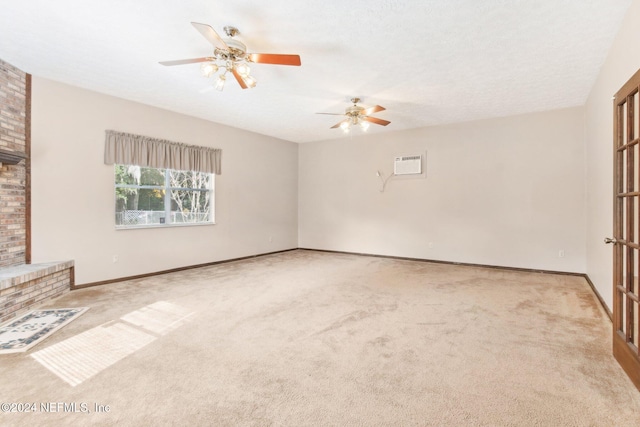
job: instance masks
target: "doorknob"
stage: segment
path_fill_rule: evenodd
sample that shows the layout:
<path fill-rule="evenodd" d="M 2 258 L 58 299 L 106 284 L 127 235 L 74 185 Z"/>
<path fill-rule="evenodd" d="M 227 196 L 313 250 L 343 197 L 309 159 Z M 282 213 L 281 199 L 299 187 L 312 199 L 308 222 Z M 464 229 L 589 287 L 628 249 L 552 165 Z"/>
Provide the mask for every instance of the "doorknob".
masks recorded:
<path fill-rule="evenodd" d="M 604 243 L 607 244 L 615 244 L 617 243 L 617 239 L 615 238 L 610 238 L 606 237 L 608 238 L 604 238 Z"/>

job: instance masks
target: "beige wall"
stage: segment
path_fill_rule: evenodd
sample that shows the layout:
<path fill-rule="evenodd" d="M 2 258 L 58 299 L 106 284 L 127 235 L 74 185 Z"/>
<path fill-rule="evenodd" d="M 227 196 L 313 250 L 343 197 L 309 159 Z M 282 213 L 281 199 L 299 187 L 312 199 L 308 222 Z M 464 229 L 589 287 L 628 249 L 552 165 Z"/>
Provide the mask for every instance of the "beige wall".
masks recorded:
<path fill-rule="evenodd" d="M 77 284 L 93 282 L 297 247 L 297 144 L 232 128 L 117 98 L 34 77 L 33 82 L 32 129 L 32 252 L 34 263 L 70 259 L 75 260 Z M 103 165 L 104 133 L 108 129 L 146 135 L 190 144 L 223 148 L 222 175 L 216 177 L 216 225 L 115 231 L 114 226 L 114 197 L 113 166 Z M 118 255 L 119 261 L 113 264 L 112 255 Z"/>
<path fill-rule="evenodd" d="M 603 238 L 612 235 L 613 225 L 613 182 L 612 178 L 613 168 L 613 108 L 612 97 L 621 87 L 640 67 L 640 50 L 637 45 L 640 38 L 640 0 L 634 0 L 627 13 L 614 43 L 587 100 L 585 109 L 586 123 L 587 187 L 587 273 L 608 306 L 612 308 L 613 291 L 612 284 L 612 247 L 603 243 Z"/>
<path fill-rule="evenodd" d="M 299 247 L 359 252 L 503 266 L 577 272 L 585 272 L 585 193 L 584 112 L 582 108 L 567 109 L 498 119 L 304 144 L 299 147 Z M 407 179 L 391 178 L 382 194 L 377 169 L 388 176 L 393 170 L 393 160 L 396 155 L 426 154 L 426 177 Z M 564 250 L 565 257 L 559 258 L 559 250 Z"/>

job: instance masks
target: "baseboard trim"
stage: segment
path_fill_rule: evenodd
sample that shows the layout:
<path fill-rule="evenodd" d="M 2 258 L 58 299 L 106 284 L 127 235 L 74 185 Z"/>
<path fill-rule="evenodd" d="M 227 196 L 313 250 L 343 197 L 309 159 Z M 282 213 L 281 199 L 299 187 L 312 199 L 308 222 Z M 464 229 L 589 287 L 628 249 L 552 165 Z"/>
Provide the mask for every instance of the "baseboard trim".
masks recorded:
<path fill-rule="evenodd" d="M 255 258 L 275 254 L 298 250 L 296 248 L 270 252 L 223 260 L 181 267 L 137 275 L 123 277 L 101 281 L 87 283 L 79 285 L 72 284 L 71 290 L 76 290 L 126 281 L 156 276 L 171 273 L 221 264 Z"/>
<path fill-rule="evenodd" d="M 506 270 L 524 272 L 534 272 L 539 273 L 561 275 L 578 276 L 583 277 L 585 273 L 568 272 L 548 270 L 521 268 L 517 267 L 499 266 L 479 264 L 428 259 L 424 258 L 417 258 L 375 254 L 343 251 L 340 251 L 308 248 L 299 248 L 297 249 L 312 251 L 333 253 L 355 255 L 385 258 L 403 260 L 434 263 L 461 266 L 484 268 Z"/>
<path fill-rule="evenodd" d="M 589 274 L 584 274 L 583 276 L 586 280 L 589 285 L 605 311 L 610 320 L 613 321 L 613 317 L 612 313 L 599 292 L 598 291 L 588 275 Z"/>

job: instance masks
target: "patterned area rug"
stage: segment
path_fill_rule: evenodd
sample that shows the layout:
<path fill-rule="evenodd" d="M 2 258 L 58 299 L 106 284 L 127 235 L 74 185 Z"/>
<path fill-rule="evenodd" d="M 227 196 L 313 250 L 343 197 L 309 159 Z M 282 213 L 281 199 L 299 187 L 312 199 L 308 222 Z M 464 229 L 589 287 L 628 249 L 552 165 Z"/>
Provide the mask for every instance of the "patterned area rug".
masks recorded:
<path fill-rule="evenodd" d="M 31 311 L 19 318 L 14 320 L 0 328 L 0 354 L 23 352 L 38 344 L 55 332 L 82 314 L 90 308 L 88 307 L 82 307 L 80 308 L 48 309 Z"/>

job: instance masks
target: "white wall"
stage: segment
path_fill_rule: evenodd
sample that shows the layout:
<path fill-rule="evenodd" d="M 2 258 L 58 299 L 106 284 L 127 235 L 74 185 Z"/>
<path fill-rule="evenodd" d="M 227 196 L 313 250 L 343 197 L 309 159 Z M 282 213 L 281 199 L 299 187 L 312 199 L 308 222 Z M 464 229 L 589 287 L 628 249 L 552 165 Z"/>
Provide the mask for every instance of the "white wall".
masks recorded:
<path fill-rule="evenodd" d="M 581 107 L 554 111 L 452 125 L 302 144 L 299 149 L 299 247 L 347 251 L 503 266 L 574 272 L 585 272 L 585 191 L 584 112 Z M 394 156 L 426 153 L 426 177 L 409 179 L 391 178 L 382 194 L 377 169 L 388 175 L 393 171 Z M 564 249 L 565 258 L 557 256 Z"/>
<path fill-rule="evenodd" d="M 34 77 L 32 101 L 32 255 L 34 263 L 69 259 L 76 260 L 76 284 L 82 284 L 297 247 L 297 144 L 221 125 L 109 96 Z M 151 136 L 196 145 L 222 148 L 222 175 L 216 177 L 216 225 L 128 230 L 114 230 L 114 167 L 103 164 L 104 137 L 107 129 Z M 118 263 L 111 262 L 113 255 L 119 255 Z"/>
<path fill-rule="evenodd" d="M 622 86 L 640 67 L 640 50 L 637 45 L 640 38 L 640 0 L 634 0 L 627 13 L 612 47 L 588 98 L 585 108 L 586 126 L 587 180 L 587 273 L 600 294 L 611 310 L 613 298 L 612 275 L 612 247 L 603 243 L 603 237 L 612 237 L 613 229 L 613 106 L 612 97 Z"/>

